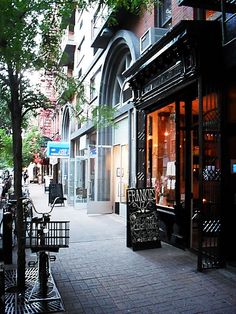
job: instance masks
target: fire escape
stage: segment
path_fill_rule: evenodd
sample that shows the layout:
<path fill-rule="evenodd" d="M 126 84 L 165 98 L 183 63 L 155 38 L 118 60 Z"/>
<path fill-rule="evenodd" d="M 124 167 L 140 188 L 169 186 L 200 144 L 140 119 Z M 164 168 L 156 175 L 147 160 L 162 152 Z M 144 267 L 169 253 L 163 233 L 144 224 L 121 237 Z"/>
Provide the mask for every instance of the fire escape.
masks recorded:
<path fill-rule="evenodd" d="M 226 68 L 230 68 L 231 67 L 236 66 L 235 49 L 236 51 L 236 0 L 221 0 L 221 4 L 222 20 L 221 18 L 222 26 L 222 43 L 224 54 L 224 63 Z"/>
<path fill-rule="evenodd" d="M 41 133 L 46 139 L 54 141 L 60 141 L 60 132 L 59 128 L 60 122 L 60 105 L 57 100 L 58 96 L 58 91 L 55 90 L 55 78 L 54 73 L 50 71 L 46 71 L 41 78 L 41 91 L 50 101 L 52 108 L 48 109 L 41 109 L 39 113 L 39 118 L 38 122 L 39 128 Z M 74 36 L 75 12 L 71 17 L 69 25 L 66 31 L 62 41 L 62 47 L 63 57 L 60 61 L 60 65 L 64 67 L 65 71 L 64 72 L 70 77 L 73 67 L 74 55 L 75 49 Z"/>
<path fill-rule="evenodd" d="M 226 46 L 236 40 L 236 34 L 234 33 L 232 33 L 232 26 L 235 25 L 236 27 L 236 0 L 227 1 L 221 0 L 222 23 L 222 42 L 223 46 Z M 230 4 L 230 7 L 226 5 L 228 4 L 226 3 Z M 233 5 L 234 3 L 234 7 Z"/>
<path fill-rule="evenodd" d="M 223 47 L 225 47 L 231 44 L 236 41 L 236 0 L 178 0 L 178 5 L 181 6 L 190 6 L 194 8 L 199 9 L 210 10 L 223 13 L 222 14 L 221 20 L 222 28 L 222 43 Z"/>
<path fill-rule="evenodd" d="M 44 137 L 52 139 L 56 130 L 55 131 L 54 114 L 55 110 L 53 109 L 41 109 L 39 113 L 39 119 L 38 123 L 39 127 L 41 133 Z M 54 77 L 52 73 L 48 72 L 47 71 L 41 79 L 41 87 L 42 91 L 48 98 L 53 106 L 56 106 L 56 102 L 54 86 L 53 87 L 54 81 Z"/>

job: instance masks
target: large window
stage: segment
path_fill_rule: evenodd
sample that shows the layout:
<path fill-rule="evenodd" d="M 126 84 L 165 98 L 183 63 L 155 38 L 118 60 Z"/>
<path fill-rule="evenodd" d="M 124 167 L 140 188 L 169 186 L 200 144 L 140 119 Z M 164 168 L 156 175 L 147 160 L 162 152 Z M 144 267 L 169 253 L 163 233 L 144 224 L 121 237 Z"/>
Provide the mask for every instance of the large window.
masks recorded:
<path fill-rule="evenodd" d="M 175 113 L 175 104 L 170 104 L 170 105 L 151 113 L 147 117 L 147 186 L 155 187 L 156 193 L 156 202 L 160 205 L 173 207 L 175 203 L 175 193 L 176 173 L 175 169 L 176 153 L 176 136 Z"/>
<path fill-rule="evenodd" d="M 96 88 L 95 81 L 95 77 L 92 77 L 90 80 L 90 101 L 94 101 L 93 100 L 96 96 Z"/>
<path fill-rule="evenodd" d="M 124 71 L 130 66 L 131 60 L 131 56 L 129 51 L 127 50 L 125 54 L 120 58 L 119 63 L 114 66 L 113 82 L 112 91 L 112 98 L 111 100 L 113 108 L 121 104 L 119 103 L 124 100 L 127 100 L 127 95 L 128 87 L 124 88 L 125 78 L 123 74 Z M 131 96 L 130 94 L 128 98 Z M 122 94 L 123 91 L 123 96 Z"/>

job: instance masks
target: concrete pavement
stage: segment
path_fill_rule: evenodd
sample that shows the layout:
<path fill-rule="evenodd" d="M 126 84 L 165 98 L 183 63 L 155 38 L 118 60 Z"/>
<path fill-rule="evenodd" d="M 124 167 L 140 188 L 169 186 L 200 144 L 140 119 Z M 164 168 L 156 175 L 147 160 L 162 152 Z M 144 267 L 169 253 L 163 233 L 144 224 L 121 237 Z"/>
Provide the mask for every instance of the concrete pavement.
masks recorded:
<path fill-rule="evenodd" d="M 89 313 L 172 313 L 214 313 L 231 314 L 236 313 L 236 272 L 232 269 L 222 269 L 207 271 L 202 273 L 196 272 L 196 256 L 189 252 L 178 249 L 162 242 L 162 248 L 148 250 L 136 251 L 126 247 L 126 232 L 125 223 L 123 219 L 114 214 L 106 215 L 87 215 L 86 210 L 79 210 L 72 207 L 57 205 L 52 214 L 52 219 L 70 220 L 70 248 L 61 249 L 57 256 L 56 261 L 52 263 L 52 273 L 63 300 L 66 312 L 70 314 Z M 44 193 L 43 185 L 32 184 L 29 189 L 36 206 L 39 210 L 48 207 L 48 194 Z"/>

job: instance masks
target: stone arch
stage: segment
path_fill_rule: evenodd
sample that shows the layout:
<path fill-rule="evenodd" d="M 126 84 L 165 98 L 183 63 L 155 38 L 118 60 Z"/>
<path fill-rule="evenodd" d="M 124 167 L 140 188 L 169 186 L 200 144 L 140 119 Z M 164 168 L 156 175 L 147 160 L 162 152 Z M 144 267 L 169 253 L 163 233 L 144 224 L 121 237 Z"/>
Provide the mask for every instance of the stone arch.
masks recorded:
<path fill-rule="evenodd" d="M 121 95 L 118 95 L 119 89 L 122 93 L 122 88 L 125 83 L 125 76 L 122 77 L 122 71 L 135 62 L 140 55 L 139 50 L 139 41 L 135 34 L 126 30 L 122 30 L 117 32 L 117 33 L 109 44 L 107 50 L 108 50 L 105 59 L 102 71 L 102 78 L 100 88 L 100 96 L 99 103 L 108 105 L 112 106 L 116 105 L 116 102 Z M 111 127 L 99 130 L 98 143 L 102 145 L 111 145 L 112 137 Z M 116 79 L 120 76 L 120 82 Z M 128 63 L 124 63 L 128 61 Z"/>
<path fill-rule="evenodd" d="M 62 114 L 62 131 L 61 138 L 62 136 L 62 141 L 69 141 L 70 135 L 70 126 L 71 122 L 70 115 L 70 110 L 69 106 L 65 106 L 65 107 Z"/>
<path fill-rule="evenodd" d="M 100 90 L 100 104 L 110 104 L 111 100 L 111 95 L 114 89 L 114 80 L 117 74 L 117 71 L 121 70 L 120 64 L 124 61 L 125 56 L 130 56 L 130 65 L 135 62 L 135 60 L 140 56 L 139 49 L 139 41 L 135 34 L 129 31 L 125 30 L 121 30 L 115 35 L 113 39 L 109 44 L 107 50 L 108 50 L 102 71 L 102 78 Z"/>

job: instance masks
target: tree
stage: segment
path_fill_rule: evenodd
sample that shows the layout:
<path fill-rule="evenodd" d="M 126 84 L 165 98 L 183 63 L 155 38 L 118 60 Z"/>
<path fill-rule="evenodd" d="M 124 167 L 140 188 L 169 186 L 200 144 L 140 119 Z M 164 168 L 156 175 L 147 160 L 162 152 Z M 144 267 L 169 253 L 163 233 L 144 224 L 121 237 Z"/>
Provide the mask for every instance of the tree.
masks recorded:
<path fill-rule="evenodd" d="M 5 129 L 0 129 L 0 164 L 2 169 L 4 168 L 13 167 L 13 162 L 12 145 L 12 141 L 11 136 L 8 135 Z"/>
<path fill-rule="evenodd" d="M 86 88 L 85 84 L 78 79 L 74 77 L 66 77 L 66 75 L 61 73 L 57 77 L 56 84 L 58 89 L 62 90 L 60 97 L 60 105 L 68 104 L 73 102 L 73 105 L 70 107 L 72 115 L 76 118 L 79 123 L 81 124 L 85 122 L 91 121 L 95 128 L 104 128 L 109 126 L 114 125 L 114 117 L 117 110 L 111 106 L 107 104 L 99 104 L 98 106 L 94 106 L 90 113 L 88 113 L 89 103 L 90 105 L 90 100 L 86 98 L 85 88 Z"/>
<path fill-rule="evenodd" d="M 7 103 L 9 100 L 9 93 L 4 90 L 0 84 L 0 167 L 3 169 L 9 167 L 13 167 L 12 135 L 11 118 L 9 109 Z M 28 101 L 28 105 L 25 101 L 25 107 L 31 105 L 30 110 L 25 110 L 22 121 L 22 130 L 26 135 L 23 139 L 23 166 L 27 166 L 33 159 L 33 152 L 38 152 L 40 149 L 40 143 L 42 142 L 42 138 L 38 131 L 34 128 L 28 128 L 33 114 L 36 115 L 36 112 L 32 111 L 35 104 L 32 100 Z M 42 99 L 38 100 L 38 102 L 44 100 Z"/>
<path fill-rule="evenodd" d="M 25 246 L 22 205 L 21 201 L 22 189 L 21 185 L 22 165 L 22 125 L 24 117 L 32 108 L 38 108 L 48 104 L 47 99 L 38 91 L 32 88 L 27 75 L 31 70 L 40 69 L 53 71 L 57 71 L 60 49 L 59 49 L 62 31 L 68 21 L 74 9 L 78 7 L 82 10 L 91 5 L 97 4 L 98 6 L 107 5 L 112 8 L 114 12 L 122 7 L 132 11 L 136 14 L 147 7 L 153 1 L 149 0 L 137 0 L 133 1 L 127 0 L 47 0 L 0 0 L 0 82 L 2 99 L 7 103 L 11 118 L 11 127 L 13 146 L 14 180 L 14 191 L 17 201 L 17 236 L 18 240 L 17 279 L 17 286 L 19 290 L 23 290 L 25 286 Z"/>
<path fill-rule="evenodd" d="M 42 64 L 42 58 L 38 58 L 37 41 L 37 36 L 45 29 L 44 14 L 49 14 L 50 10 L 54 10 L 52 6 L 55 1 L 29 0 L 25 1 L 17 0 L 3 0 L 0 3 L 0 80 L 2 99 L 7 103 L 11 118 L 11 124 L 13 147 L 14 181 L 14 191 L 17 201 L 17 233 L 18 243 L 17 276 L 17 286 L 19 290 L 23 290 L 25 286 L 25 245 L 22 204 L 21 200 L 22 192 L 21 184 L 22 180 L 22 126 L 23 118 L 31 108 L 36 108 L 46 103 L 46 99 L 39 91 L 35 91 L 31 86 L 27 77 L 27 74 L 30 70 L 39 68 Z"/>
<path fill-rule="evenodd" d="M 34 127 L 30 129 L 32 130 L 27 131 L 26 134 L 26 135 L 23 139 L 23 159 L 22 164 L 25 168 L 26 167 L 34 160 L 35 153 L 40 153 L 41 151 L 41 146 L 43 142 L 43 140 L 42 136 L 36 127 Z"/>
<path fill-rule="evenodd" d="M 22 148 L 22 167 L 26 167 L 31 163 L 29 162 L 33 162 L 35 155 L 35 153 L 40 153 L 41 151 L 41 147 L 43 140 L 42 136 L 35 126 L 34 128 L 30 130 L 26 129 L 25 132 L 26 135 L 23 137 Z M 5 129 L 0 129 L 0 166 L 2 169 L 7 168 L 12 168 L 13 166 L 12 137 Z"/>

